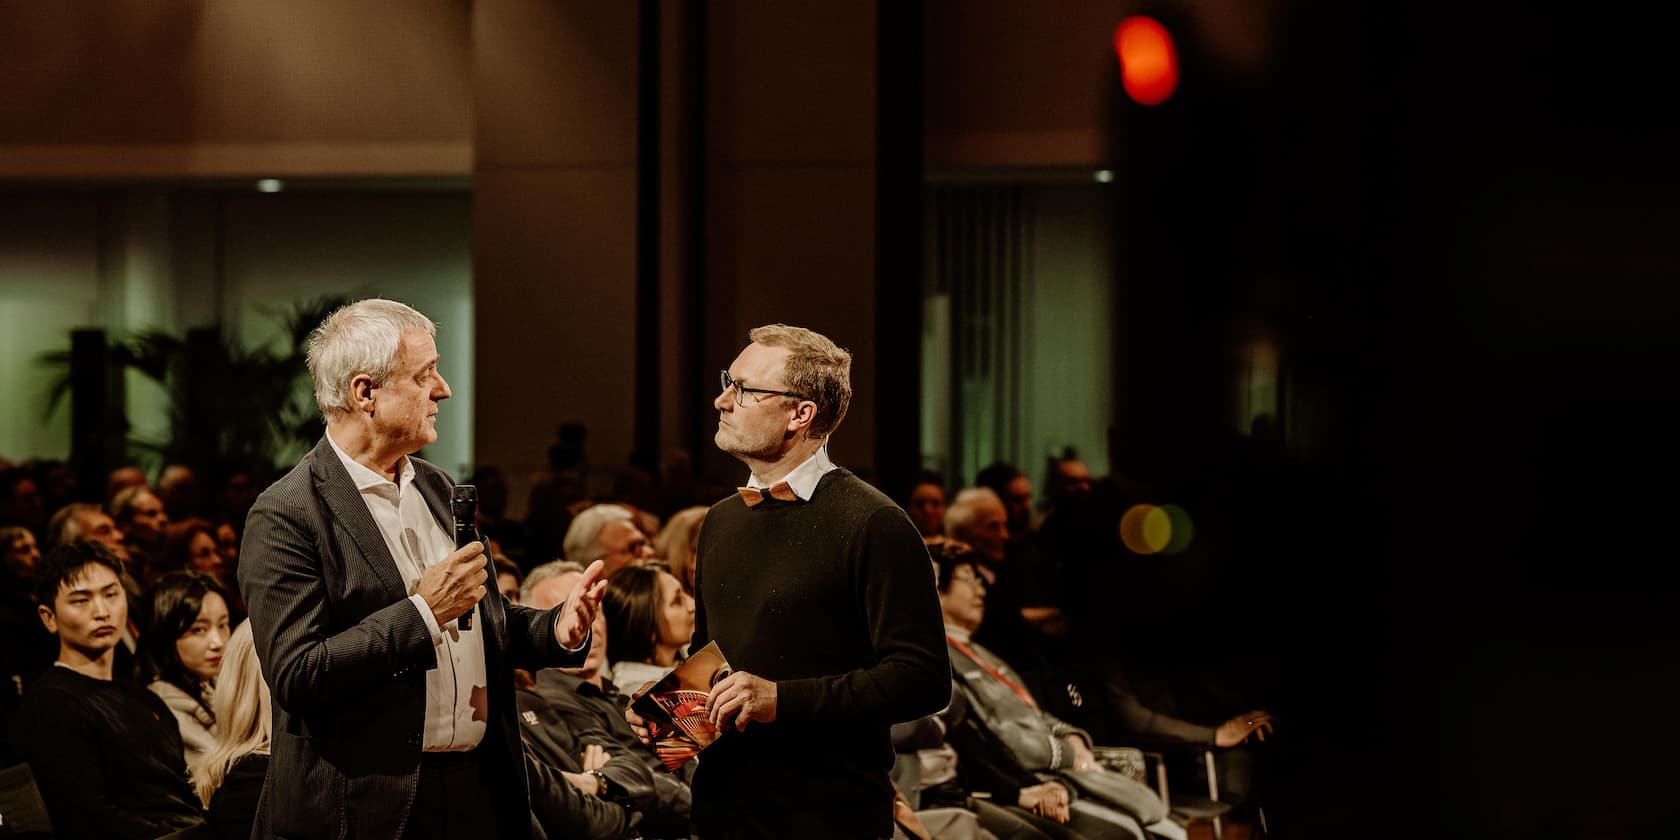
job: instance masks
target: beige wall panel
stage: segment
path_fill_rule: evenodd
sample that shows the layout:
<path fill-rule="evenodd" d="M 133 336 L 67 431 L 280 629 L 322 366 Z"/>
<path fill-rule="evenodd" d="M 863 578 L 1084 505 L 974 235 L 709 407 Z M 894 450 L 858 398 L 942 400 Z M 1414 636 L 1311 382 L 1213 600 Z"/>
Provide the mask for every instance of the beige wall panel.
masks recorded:
<path fill-rule="evenodd" d="M 709 4 L 706 106 L 708 110 L 709 156 L 717 161 L 868 163 L 875 155 L 875 16 L 873 3 L 784 3 L 758 1 Z"/>
<path fill-rule="evenodd" d="M 1113 29 L 1135 4 L 1081 0 L 1048 4 L 1021 3 L 1007 0 L 928 0 L 925 11 L 924 110 L 926 163 L 930 168 L 1006 166 L 1075 166 L 1096 164 L 1110 157 L 1111 97 L 1118 89 L 1118 67 L 1112 47 Z"/>
<path fill-rule="evenodd" d="M 635 343 L 634 260 L 634 170 L 627 168 L 482 171 L 475 178 L 474 235 L 474 283 L 476 298 L 476 461 L 502 466 L 510 478 L 514 512 L 522 514 L 530 471 L 540 468 L 559 422 L 579 419 L 589 427 L 588 455 L 595 464 L 622 464 L 631 446 Z"/>
<path fill-rule="evenodd" d="M 0 174 L 69 177 L 277 174 L 464 174 L 470 167 L 471 104 L 469 82 L 468 6 L 455 0 L 412 0 L 179 3 L 150 0 L 110 0 L 98 2 L 6 4 L 0 22 L 0 139 Z"/>
<path fill-rule="evenodd" d="M 633 164 L 636 158 L 637 13 L 635 3 L 556 3 L 534 0 L 482 0 L 473 17 L 473 89 L 476 100 L 476 154 L 479 168 L 544 165 Z"/>

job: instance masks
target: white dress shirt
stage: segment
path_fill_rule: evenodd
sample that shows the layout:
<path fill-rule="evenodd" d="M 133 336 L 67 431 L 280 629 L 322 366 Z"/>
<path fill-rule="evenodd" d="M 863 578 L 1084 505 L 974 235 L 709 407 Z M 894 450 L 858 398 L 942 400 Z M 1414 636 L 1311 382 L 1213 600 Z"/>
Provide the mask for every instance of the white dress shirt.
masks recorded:
<path fill-rule="evenodd" d="M 826 454 L 826 443 L 808 459 L 785 476 L 783 480 L 788 484 L 793 493 L 803 501 L 809 501 L 822 477 L 837 467 Z M 768 491 L 772 485 L 761 481 L 756 474 L 749 473 L 747 487 Z"/>
<path fill-rule="evenodd" d="M 415 469 L 406 455 L 399 481 L 394 483 L 348 456 L 328 434 L 328 440 L 355 484 L 390 551 L 410 597 L 426 625 L 436 650 L 437 666 L 426 673 L 426 713 L 422 748 L 429 752 L 466 751 L 475 748 L 485 735 L 488 717 L 487 668 L 478 606 L 470 630 L 461 630 L 456 620 L 441 628 L 424 599 L 415 591 L 424 568 L 445 558 L 456 550 L 453 538 L 434 517 L 429 506 L 414 483 Z"/>

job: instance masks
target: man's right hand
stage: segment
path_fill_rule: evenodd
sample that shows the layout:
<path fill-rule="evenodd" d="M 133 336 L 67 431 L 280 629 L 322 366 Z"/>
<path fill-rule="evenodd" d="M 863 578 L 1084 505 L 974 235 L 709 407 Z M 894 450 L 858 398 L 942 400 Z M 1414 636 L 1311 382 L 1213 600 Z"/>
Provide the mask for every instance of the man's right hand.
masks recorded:
<path fill-rule="evenodd" d="M 1028 787 L 1021 788 L 1019 792 L 1018 806 L 1037 815 L 1064 824 L 1071 818 L 1070 807 L 1070 791 L 1058 782 L 1051 781 Z"/>
<path fill-rule="evenodd" d="M 1233 717 L 1219 726 L 1215 733 L 1215 746 L 1222 748 L 1228 748 L 1243 743 L 1252 734 L 1264 741 L 1273 728 L 1274 720 L 1271 714 L 1263 710 L 1255 710 Z"/>
<path fill-rule="evenodd" d="M 484 544 L 480 541 L 474 541 L 450 554 L 447 558 L 426 568 L 420 578 L 416 591 L 432 610 L 434 618 L 440 627 L 471 610 L 488 593 L 485 584 L 489 577 L 483 560 Z"/>

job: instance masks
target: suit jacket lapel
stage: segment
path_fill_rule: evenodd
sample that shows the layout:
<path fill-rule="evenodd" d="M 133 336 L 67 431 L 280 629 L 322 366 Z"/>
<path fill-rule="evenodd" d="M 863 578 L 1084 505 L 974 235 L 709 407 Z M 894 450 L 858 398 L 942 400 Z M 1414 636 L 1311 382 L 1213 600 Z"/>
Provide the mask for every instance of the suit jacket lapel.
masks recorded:
<path fill-rule="evenodd" d="M 370 567 L 385 585 L 399 598 L 407 597 L 407 591 L 388 546 L 350 477 L 324 434 L 321 440 L 311 454 L 312 462 L 311 470 L 317 491 L 336 521 L 346 529 Z"/>

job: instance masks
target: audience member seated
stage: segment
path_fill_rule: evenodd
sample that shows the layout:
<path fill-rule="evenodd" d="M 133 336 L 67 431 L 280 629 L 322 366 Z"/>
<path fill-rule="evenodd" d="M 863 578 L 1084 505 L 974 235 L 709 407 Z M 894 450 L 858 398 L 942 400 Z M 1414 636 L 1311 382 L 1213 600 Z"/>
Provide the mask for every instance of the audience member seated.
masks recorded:
<path fill-rule="evenodd" d="M 652 566 L 625 566 L 610 576 L 603 607 L 609 628 L 607 654 L 613 676 L 633 692 L 644 684 L 659 679 L 683 658 L 695 628 L 695 602 L 672 574 Z"/>
<path fill-rule="evenodd" d="M 635 515 L 629 508 L 615 504 L 597 504 L 587 508 L 573 518 L 564 538 L 562 559 L 573 561 L 586 566 L 598 559 L 605 562 L 604 575 L 609 576 L 625 566 L 651 558 L 654 554 L 650 541 L 634 524 Z"/>
<path fill-rule="evenodd" d="M 583 840 L 616 840 L 620 838 L 642 838 L 641 834 L 635 831 L 635 815 L 618 806 L 582 792 L 567 780 L 563 772 L 545 763 L 534 751 L 529 741 L 524 741 L 523 746 L 532 814 L 547 837 Z"/>
<path fill-rule="evenodd" d="M 492 560 L 495 571 L 496 584 L 499 591 L 511 604 L 520 604 L 519 592 L 524 576 L 518 565 L 506 555 L 498 552 L 492 548 Z M 496 546 L 495 542 L 491 540 L 490 545 Z"/>
<path fill-rule="evenodd" d="M 229 612 L 219 584 L 210 576 L 194 571 L 171 572 L 159 578 L 152 592 L 153 624 L 145 639 L 145 671 L 151 679 L 147 687 L 168 705 L 178 724 L 188 766 L 194 764 L 215 743 L 212 731 L 216 718 L 210 699 L 222 663 L 225 644 L 230 631 Z"/>
<path fill-rule="evenodd" d="M 936 557 L 940 605 L 946 622 L 948 650 L 968 714 L 951 731 L 949 738 L 961 757 L 961 765 L 976 774 L 993 776 L 995 788 L 1013 782 L 1020 787 L 1030 779 L 1055 782 L 1067 792 L 1066 806 L 1059 790 L 1039 811 L 1069 824 L 1077 814 L 1123 829 L 1124 835 L 1142 839 L 1143 831 L 1182 838 L 1184 829 L 1166 821 L 1168 809 L 1153 790 L 1131 778 L 1110 772 L 1095 759 L 1088 734 L 1043 711 L 1018 674 L 1007 663 L 972 638 L 985 615 L 987 591 L 974 555 L 953 547 Z M 1096 836 L 1100 827 L 1095 824 L 1074 826 L 1081 835 Z M 976 781 L 972 789 L 988 789 Z"/>
<path fill-rule="evenodd" d="M 976 475 L 975 486 L 990 489 L 996 494 L 1006 507 L 1008 529 L 1019 539 L 1024 539 L 1035 530 L 1032 483 L 1029 477 L 1017 467 L 1004 461 L 997 461 L 980 470 Z"/>
<path fill-rule="evenodd" d="M 33 593 L 41 557 L 35 537 L 26 527 L 13 525 L 0 528 L 0 615 L 0 700 L 0 767 L 10 766 L 21 760 L 10 743 L 7 733 L 23 691 L 53 662 L 58 650 L 57 640 L 47 632 L 38 616 Z"/>
<path fill-rule="evenodd" d="M 1073 838 L 1078 836 L 1045 815 L 1050 800 L 1045 791 L 1031 787 L 1001 791 L 984 791 L 986 798 L 973 797 L 959 782 L 959 756 L 946 740 L 946 733 L 951 725 L 962 722 L 966 707 L 961 691 L 953 685 L 952 703 L 940 713 L 892 726 L 892 737 L 895 754 L 894 781 L 918 812 L 941 809 L 959 808 L 973 812 L 984 829 L 1002 840 L 1036 840 L 1040 838 Z M 933 840 L 944 840 L 938 829 L 932 829 Z"/>
<path fill-rule="evenodd" d="M 15 525 L 24 527 L 39 536 L 46 524 L 46 508 L 38 484 L 27 469 L 22 467 L 8 467 L 0 470 L 0 525 Z"/>
<path fill-rule="evenodd" d="M 908 492 L 900 500 L 907 514 L 925 541 L 933 541 L 944 534 L 947 500 L 943 479 L 938 473 L 924 470 L 917 473 L 913 479 Z"/>
<path fill-rule="evenodd" d="M 194 571 L 214 578 L 227 604 L 231 624 L 242 621 L 248 612 L 236 585 L 235 568 L 228 565 L 219 547 L 215 529 L 207 519 L 190 519 L 169 526 L 163 563 L 160 568 L 161 572 Z"/>
<path fill-rule="evenodd" d="M 583 807 L 580 816 L 589 815 L 579 830 L 565 836 L 611 837 L 622 831 L 625 811 L 638 812 L 652 808 L 655 800 L 652 773 L 646 764 L 593 722 L 576 722 L 565 717 L 532 687 L 521 687 L 516 694 L 523 738 L 528 752 L 558 772 L 563 783 L 582 794 L 584 802 L 597 802 L 612 806 L 608 808 Z"/>
<path fill-rule="evenodd" d="M 245 606 L 242 593 L 239 589 L 237 573 L 241 535 L 242 519 L 237 526 L 233 521 L 224 520 L 217 523 L 214 529 L 216 552 L 221 561 L 221 571 L 219 578 L 227 595 L 231 614 L 241 620 L 248 612 Z"/>
<path fill-rule="evenodd" d="M 126 546 L 132 573 L 149 586 L 152 579 L 168 569 L 164 567 L 167 536 L 166 531 L 170 518 L 161 499 L 149 488 L 143 485 L 125 487 L 111 498 L 107 510 L 122 535 Z"/>
<path fill-rule="evenodd" d="M 166 704 L 153 693 L 113 678 L 113 655 L 127 618 L 127 597 L 119 578 L 122 562 L 107 546 L 87 540 L 56 547 L 43 562 L 36 589 L 41 621 L 60 641 L 58 660 L 27 690 L 13 725 L 14 739 L 31 767 L 58 837 L 153 838 L 205 822 L 187 778 L 180 732 Z"/>
<path fill-rule="evenodd" d="M 214 741 L 201 759 L 191 767 L 191 780 L 201 803 L 207 808 L 210 826 L 220 840 L 249 840 L 268 767 L 271 744 L 271 697 L 255 653 L 250 623 L 241 622 L 225 643 L 221 668 L 210 697 L 211 707 L 219 710 L 213 730 Z"/>
<path fill-rule="evenodd" d="M 88 503 L 72 503 L 55 512 L 48 524 L 46 549 L 49 553 L 60 546 L 83 540 L 92 540 L 107 546 L 119 562 L 119 576 L 128 597 L 128 618 L 121 627 L 122 638 L 115 654 L 114 670 L 115 678 L 125 682 L 132 680 L 136 663 L 139 657 L 138 640 L 149 619 L 149 607 L 143 585 L 131 572 L 128 552 L 121 533 L 109 515 L 99 506 Z"/>
<path fill-rule="evenodd" d="M 171 519 L 178 520 L 205 516 L 201 485 L 195 473 L 184 464 L 170 464 L 161 469 L 155 491 Z"/>
<path fill-rule="evenodd" d="M 981 642 L 1035 672 L 1044 670 L 1035 635 L 1022 614 L 1026 585 L 1021 569 L 1007 564 L 1006 551 L 1010 536 L 1005 505 L 993 490 L 982 487 L 961 489 L 946 514 L 947 538 L 972 547 L 974 565 L 986 585 L 989 599 L 985 622 L 977 634 Z"/>
<path fill-rule="evenodd" d="M 112 499 L 125 488 L 137 486 L 150 486 L 145 474 L 139 467 L 132 465 L 124 465 L 111 470 L 107 477 L 107 481 L 104 494 L 101 498 L 108 500 Z"/>
<path fill-rule="evenodd" d="M 695 563 L 700 528 L 709 508 L 702 506 L 694 506 L 680 510 L 672 515 L 654 539 L 655 555 L 678 580 L 682 585 L 683 591 L 692 595 Z"/>
<path fill-rule="evenodd" d="M 545 669 L 537 673 L 535 691 L 575 730 L 598 729 L 607 733 L 613 740 L 636 757 L 649 769 L 653 781 L 654 805 L 643 810 L 641 829 L 649 837 L 688 837 L 691 794 L 686 778 L 670 772 L 653 750 L 638 739 L 625 720 L 623 711 L 630 701 L 606 674 L 607 652 L 611 637 L 605 608 L 597 614 L 590 651 L 582 667 L 569 669 Z M 559 561 L 534 568 L 526 579 L 521 596 L 525 605 L 555 605 L 562 602 L 582 573 L 582 566 L 568 561 Z M 685 769 L 692 770 L 693 761 Z"/>

